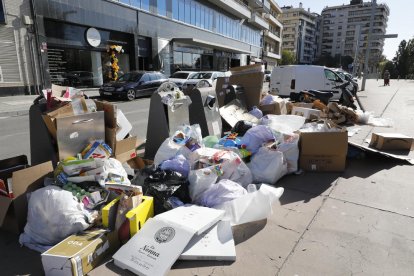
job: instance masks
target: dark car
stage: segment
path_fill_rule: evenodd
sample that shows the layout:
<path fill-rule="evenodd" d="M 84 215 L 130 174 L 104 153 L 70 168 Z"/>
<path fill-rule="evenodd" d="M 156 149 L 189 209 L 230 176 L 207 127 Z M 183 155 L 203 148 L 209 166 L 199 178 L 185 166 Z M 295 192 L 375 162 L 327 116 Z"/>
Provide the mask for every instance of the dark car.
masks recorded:
<path fill-rule="evenodd" d="M 113 82 L 107 83 L 101 86 L 99 90 L 101 97 L 111 96 L 120 97 L 124 98 L 128 100 L 133 100 L 137 97 L 146 96 L 152 95 L 157 89 L 160 85 L 168 80 L 166 76 L 159 72 L 134 71 L 125 74 L 118 78 L 118 80 Z"/>

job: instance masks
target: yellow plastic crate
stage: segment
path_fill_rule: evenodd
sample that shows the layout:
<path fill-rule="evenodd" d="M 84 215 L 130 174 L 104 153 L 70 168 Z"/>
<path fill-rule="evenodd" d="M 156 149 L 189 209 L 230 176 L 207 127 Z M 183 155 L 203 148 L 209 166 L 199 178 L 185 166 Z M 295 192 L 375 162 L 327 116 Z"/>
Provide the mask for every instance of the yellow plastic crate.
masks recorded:
<path fill-rule="evenodd" d="M 142 202 L 135 208 L 126 213 L 126 217 L 129 221 L 130 229 L 130 233 L 131 237 L 137 233 L 142 227 L 148 219 L 154 216 L 154 207 L 153 198 L 148 196 L 143 196 Z M 118 207 L 120 197 L 118 197 L 112 201 L 108 204 L 102 209 L 102 220 L 104 228 L 114 229 L 116 216 L 116 212 Z"/>

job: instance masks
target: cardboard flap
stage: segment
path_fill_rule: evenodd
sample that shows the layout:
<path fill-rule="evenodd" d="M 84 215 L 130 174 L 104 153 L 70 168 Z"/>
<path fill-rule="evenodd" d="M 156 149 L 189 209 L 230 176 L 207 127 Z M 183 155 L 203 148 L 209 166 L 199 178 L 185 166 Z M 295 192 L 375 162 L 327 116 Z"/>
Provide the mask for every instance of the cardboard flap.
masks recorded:
<path fill-rule="evenodd" d="M 133 136 L 117 142 L 116 144 L 115 155 L 121 154 L 135 149 L 137 141 L 137 137 Z"/>
<path fill-rule="evenodd" d="M 48 160 L 48 162 L 14 172 L 12 178 L 13 192 L 16 197 L 35 190 L 37 187 L 32 186 L 32 184 L 36 184 L 37 181 L 44 178 L 48 173 L 53 172 L 52 162 Z"/>
<path fill-rule="evenodd" d="M 95 103 L 98 111 L 104 111 L 105 117 L 105 125 L 106 127 L 116 129 L 117 127 L 117 106 L 107 102 L 97 101 L 95 99 Z"/>

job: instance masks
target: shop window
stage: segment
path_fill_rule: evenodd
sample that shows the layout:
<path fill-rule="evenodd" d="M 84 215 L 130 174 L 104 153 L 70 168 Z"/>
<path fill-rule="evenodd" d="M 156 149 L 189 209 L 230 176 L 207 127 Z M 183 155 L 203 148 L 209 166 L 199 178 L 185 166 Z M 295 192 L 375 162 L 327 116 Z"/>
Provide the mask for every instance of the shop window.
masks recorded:
<path fill-rule="evenodd" d="M 182 54 L 184 53 L 180 52 L 174 51 L 174 63 L 175 65 L 179 65 L 181 68 L 183 61 L 183 56 Z"/>
<path fill-rule="evenodd" d="M 192 54 L 190 53 L 183 53 L 183 62 L 182 64 L 183 68 L 191 68 L 192 66 Z"/>
<path fill-rule="evenodd" d="M 200 69 L 205 70 L 212 70 L 213 68 L 213 56 L 207 55 L 202 55 L 201 59 L 202 63 L 202 68 Z"/>

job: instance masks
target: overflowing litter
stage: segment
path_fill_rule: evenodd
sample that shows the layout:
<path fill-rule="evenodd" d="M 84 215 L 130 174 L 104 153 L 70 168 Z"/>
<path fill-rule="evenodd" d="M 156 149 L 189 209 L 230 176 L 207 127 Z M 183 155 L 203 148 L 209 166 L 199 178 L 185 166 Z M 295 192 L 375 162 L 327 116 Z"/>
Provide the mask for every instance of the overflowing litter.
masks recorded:
<path fill-rule="evenodd" d="M 359 124 L 390 126 L 393 122 L 332 102 L 325 102 L 306 92 L 296 102 L 269 94 L 261 95 L 263 74 L 258 66 L 247 66 L 232 70 L 230 77 L 219 78 L 214 96 L 208 88 L 194 88 L 205 92 L 189 96 L 168 83 L 150 100 L 165 106 L 159 115 L 167 123 L 158 125 L 161 134 L 152 159 L 146 159 L 137 149 L 140 144 L 136 137 L 131 136 L 132 125 L 117 106 L 109 103 L 86 99 L 69 88 L 64 98 L 49 96 L 38 100 L 33 107 L 37 112 L 31 113 L 32 119 L 41 123 L 42 127 L 32 138 L 42 132 L 48 140 L 38 144 L 43 150 L 42 156 L 33 150 L 32 160 L 45 160 L 28 165 L 27 159 L 21 157 L 0 161 L 0 206 L 7 206 L 0 210 L 1 227 L 20 233 L 20 244 L 42 253 L 42 263 L 46 275 L 53 275 L 55 269 L 60 269 L 61 275 L 84 275 L 97 266 L 104 256 L 112 254 L 115 265 L 140 275 L 165 275 L 177 260 L 236 260 L 237 254 L 232 234 L 232 226 L 266 219 L 273 213 L 272 205 L 283 195 L 284 188 L 278 187 L 278 181 L 286 175 L 305 171 L 320 172 L 345 171 L 348 148 L 348 135 L 357 133 Z M 413 138 L 398 134 L 373 133 L 370 145 L 378 150 L 412 150 Z M 203 101 L 207 104 L 207 108 L 221 115 L 220 122 L 210 127 L 191 122 L 202 122 L 188 107 Z M 207 247 L 201 243 L 207 236 L 211 240 Z M 148 149 L 157 144 L 147 140 Z M 180 116 L 187 116 L 183 122 Z"/>

